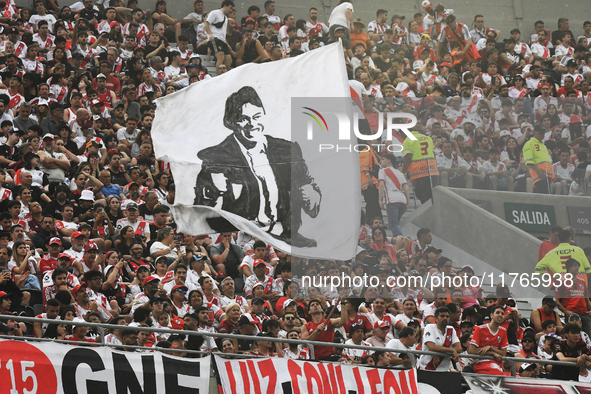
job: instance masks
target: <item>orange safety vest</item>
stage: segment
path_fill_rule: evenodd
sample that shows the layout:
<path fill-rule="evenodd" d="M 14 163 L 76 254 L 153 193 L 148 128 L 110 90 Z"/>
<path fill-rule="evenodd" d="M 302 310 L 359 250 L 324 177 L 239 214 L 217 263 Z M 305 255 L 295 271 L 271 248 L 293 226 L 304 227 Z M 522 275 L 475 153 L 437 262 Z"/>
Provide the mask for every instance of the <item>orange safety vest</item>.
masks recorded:
<path fill-rule="evenodd" d="M 360 166 L 361 174 L 361 189 L 364 190 L 369 186 L 371 181 L 376 188 L 379 187 L 379 183 L 377 179 L 371 175 L 372 170 L 373 166 L 380 166 L 376 156 L 375 152 L 371 149 L 359 153 Z M 367 176 L 366 173 L 370 173 L 370 177 Z"/>

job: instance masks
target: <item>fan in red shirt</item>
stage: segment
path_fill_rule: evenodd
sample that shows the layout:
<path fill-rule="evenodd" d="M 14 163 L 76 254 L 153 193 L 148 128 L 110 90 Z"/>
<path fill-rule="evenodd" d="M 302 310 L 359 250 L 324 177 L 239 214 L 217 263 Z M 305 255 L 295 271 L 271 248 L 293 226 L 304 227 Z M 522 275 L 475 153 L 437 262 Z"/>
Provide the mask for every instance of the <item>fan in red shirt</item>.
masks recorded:
<path fill-rule="evenodd" d="M 312 320 L 301 327 L 302 340 L 318 341 L 330 343 L 334 343 L 334 328 L 338 328 L 342 326 L 347 322 L 348 316 L 346 307 L 342 304 L 340 318 L 330 318 L 336 309 L 336 304 L 326 320 L 324 317 L 324 311 L 322 307 L 322 302 L 318 299 L 313 299 L 309 301 L 308 312 Z M 341 357 L 335 355 L 333 347 L 317 347 L 315 349 L 315 360 L 336 361 Z"/>
<path fill-rule="evenodd" d="M 96 343 L 96 341 L 91 338 L 86 336 L 88 329 L 87 327 L 78 325 L 73 325 L 73 334 L 65 336 L 65 340 L 71 341 L 86 342 Z M 85 321 L 81 318 L 75 317 L 72 322 L 77 322 L 82 323 Z"/>
<path fill-rule="evenodd" d="M 511 375 L 508 373 L 503 372 L 502 363 L 502 359 L 506 354 L 508 345 L 508 341 L 506 329 L 500 325 L 504 318 L 505 309 L 501 306 L 497 305 L 491 308 L 491 322 L 474 328 L 473 336 L 469 346 L 469 354 L 473 354 L 493 356 L 495 360 L 474 360 L 474 369 L 475 373 L 479 373 L 495 375 Z"/>
<path fill-rule="evenodd" d="M 348 318 L 343 326 L 346 332 L 349 333 L 352 326 L 355 325 L 359 325 L 364 328 L 366 333 L 370 333 L 372 331 L 373 327 L 368 318 L 365 316 L 358 314 L 358 310 L 361 303 L 363 299 L 353 297 L 343 301 L 342 306 L 344 306 L 347 311 Z"/>
<path fill-rule="evenodd" d="M 558 237 L 559 232 L 562 231 L 562 227 L 558 226 L 553 226 L 550 230 L 550 239 L 542 242 L 539 247 L 538 252 L 538 262 L 549 252 L 555 248 L 560 244 Z"/>
<path fill-rule="evenodd" d="M 560 287 L 558 287 L 555 294 L 558 308 L 568 317 L 574 313 L 576 313 L 580 315 L 585 326 L 586 332 L 589 330 L 589 320 L 588 311 L 591 311 L 591 302 L 589 299 L 589 294 L 586 282 L 581 278 L 576 276 L 580 268 L 580 264 L 577 260 L 570 258 L 565 263 L 565 268 L 567 272 L 573 274 L 574 279 L 571 286 L 567 286 L 564 282 Z"/>
<path fill-rule="evenodd" d="M 42 275 L 46 272 L 55 269 L 57 265 L 57 259 L 62 251 L 62 243 L 61 239 L 57 237 L 54 237 L 49 240 L 48 247 L 48 254 L 42 257 L 40 264 L 40 270 Z"/>

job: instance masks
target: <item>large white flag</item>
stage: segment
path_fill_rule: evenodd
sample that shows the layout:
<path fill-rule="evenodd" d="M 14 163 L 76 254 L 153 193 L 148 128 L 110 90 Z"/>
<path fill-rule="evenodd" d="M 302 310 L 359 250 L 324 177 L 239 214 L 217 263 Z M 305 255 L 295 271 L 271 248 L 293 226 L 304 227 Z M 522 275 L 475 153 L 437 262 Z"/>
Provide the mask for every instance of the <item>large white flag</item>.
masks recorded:
<path fill-rule="evenodd" d="M 339 135 L 347 125 L 342 122 L 351 113 L 350 94 L 341 44 L 337 43 L 293 58 L 270 63 L 245 65 L 220 76 L 194 84 L 176 93 L 158 100 L 152 135 L 157 158 L 170 163 L 176 186 L 176 193 L 173 211 L 179 231 L 193 235 L 208 234 L 238 228 L 286 252 L 304 257 L 346 259 L 354 256 L 359 231 L 360 201 L 359 163 L 355 150 L 327 149 L 329 145 L 337 146 Z"/>

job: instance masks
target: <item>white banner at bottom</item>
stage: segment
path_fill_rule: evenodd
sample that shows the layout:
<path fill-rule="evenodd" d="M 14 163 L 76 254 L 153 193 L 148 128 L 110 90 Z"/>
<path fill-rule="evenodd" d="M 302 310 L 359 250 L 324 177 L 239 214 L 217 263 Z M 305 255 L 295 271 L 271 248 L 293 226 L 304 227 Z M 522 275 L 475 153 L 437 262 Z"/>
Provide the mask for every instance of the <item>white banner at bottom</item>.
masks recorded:
<path fill-rule="evenodd" d="M 259 393 L 291 393 L 295 394 L 314 393 L 336 394 L 363 393 L 377 393 L 418 394 L 416 373 L 415 369 L 405 370 L 395 370 L 370 367 L 296 360 L 284 358 L 268 358 L 241 360 L 226 359 L 216 355 L 215 360 L 221 381 L 222 394 Z"/>
<path fill-rule="evenodd" d="M 33 394 L 91 394 L 128 393 L 157 394 L 161 393 L 178 394 L 196 394 L 209 392 L 211 356 L 193 359 L 182 358 L 158 352 L 148 352 L 144 353 L 120 351 L 104 347 L 88 347 L 49 343 L 12 341 L 0 341 L 0 394 L 16 393 Z"/>

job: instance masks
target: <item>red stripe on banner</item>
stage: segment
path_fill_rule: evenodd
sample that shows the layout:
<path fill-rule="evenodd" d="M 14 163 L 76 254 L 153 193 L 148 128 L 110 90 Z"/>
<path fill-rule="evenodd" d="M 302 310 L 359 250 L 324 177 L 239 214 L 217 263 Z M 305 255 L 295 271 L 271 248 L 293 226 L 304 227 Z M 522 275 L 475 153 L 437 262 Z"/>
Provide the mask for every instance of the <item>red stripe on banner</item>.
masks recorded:
<path fill-rule="evenodd" d="M 335 370 L 337 374 L 337 381 L 339 385 L 339 393 L 345 394 L 348 391 L 346 391 L 343 377 L 342 372 L 342 367 L 343 366 L 339 365 L 335 368 Z"/>
<path fill-rule="evenodd" d="M 261 375 L 263 378 L 268 377 L 269 379 L 267 387 L 267 394 L 273 394 L 277 391 L 275 390 L 277 381 L 277 372 L 275 369 L 273 360 L 269 358 L 265 360 L 258 363 L 259 370 L 261 371 Z"/>
<path fill-rule="evenodd" d="M 369 369 L 366 374 L 367 376 L 367 380 L 370 386 L 371 392 L 371 394 L 378 394 L 377 385 L 381 384 L 380 373 L 380 371 L 376 368 L 372 369 Z"/>
<path fill-rule="evenodd" d="M 395 394 L 401 394 L 401 391 L 399 386 L 398 381 L 392 371 L 389 370 L 384 373 L 384 381 L 383 383 L 384 393 L 390 393 L 390 390 L 393 390 Z"/>
<path fill-rule="evenodd" d="M 298 377 L 302 375 L 301 367 L 294 361 L 290 359 L 289 361 L 288 359 L 288 370 L 290 375 L 293 391 L 291 392 L 296 393 L 300 393 L 300 391 L 298 381 Z M 244 391 L 247 392 L 249 391 Z"/>
<path fill-rule="evenodd" d="M 246 390 L 243 392 L 250 392 L 250 381 L 249 376 L 245 362 L 239 362 L 240 369 L 243 381 L 244 389 Z"/>
<path fill-rule="evenodd" d="M 256 394 L 261 392 L 260 383 L 256 369 L 253 361 L 251 360 L 247 360 L 247 364 L 253 380 L 253 390 Z"/>
<path fill-rule="evenodd" d="M 236 394 L 236 385 L 231 382 L 236 382 L 236 380 L 233 373 L 232 366 L 230 361 L 226 361 L 225 364 L 226 370 L 232 391 L 232 394 Z M 241 372 L 244 378 L 244 373 L 245 371 Z M 248 379 L 249 378 L 245 379 L 248 380 Z"/>
<path fill-rule="evenodd" d="M 331 362 L 327 365 L 328 373 L 330 378 L 330 382 L 334 393 L 338 393 L 339 391 L 334 366 Z"/>
<path fill-rule="evenodd" d="M 402 393 L 403 394 L 411 394 L 410 392 L 406 374 L 405 371 L 400 371 L 398 374 L 399 380 L 400 378 L 400 386 Z"/>
<path fill-rule="evenodd" d="M 414 368 L 407 371 L 409 377 L 411 390 L 412 394 L 418 394 L 417 380 L 416 375 L 416 371 Z"/>
<path fill-rule="evenodd" d="M 323 385 L 323 389 L 325 393 L 332 393 L 334 392 L 331 387 L 329 378 L 326 369 L 326 365 L 322 363 L 317 364 L 320 375 L 322 379 Z M 335 388 L 336 390 L 336 385 Z"/>
<path fill-rule="evenodd" d="M 358 389 L 358 393 L 360 394 L 364 394 L 365 393 L 364 389 L 364 385 L 360 375 L 359 370 L 356 366 L 354 369 L 353 367 L 353 372 L 356 383 Z"/>
<path fill-rule="evenodd" d="M 318 372 L 315 367 L 312 363 L 306 362 L 304 365 L 304 372 L 306 376 L 308 393 L 318 392 L 318 394 L 323 394 L 325 393 L 324 389 L 322 385 L 322 380 Z M 317 383 L 318 391 L 313 390 L 313 383 L 314 379 Z"/>

